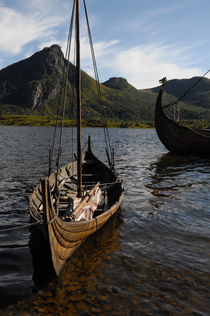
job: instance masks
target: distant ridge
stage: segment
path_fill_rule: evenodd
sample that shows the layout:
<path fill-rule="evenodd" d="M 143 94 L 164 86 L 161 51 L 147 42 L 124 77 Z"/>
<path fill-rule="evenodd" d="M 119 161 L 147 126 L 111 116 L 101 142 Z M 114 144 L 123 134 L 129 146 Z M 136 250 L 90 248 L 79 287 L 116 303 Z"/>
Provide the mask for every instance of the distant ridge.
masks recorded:
<path fill-rule="evenodd" d="M 169 80 L 165 88 L 166 93 L 175 97 L 178 98 L 186 91 L 195 83 L 200 79 L 201 79 L 195 86 L 195 87 L 181 100 L 187 104 L 189 104 L 203 107 L 204 108 L 210 109 L 210 79 L 206 78 L 195 77 L 188 79 L 177 79 Z M 153 92 L 156 92 L 160 89 L 157 87 L 152 89 Z"/>
<path fill-rule="evenodd" d="M 130 87 L 134 88 L 135 90 L 135 88 L 130 85 L 129 84 L 126 79 L 125 79 L 121 77 L 113 77 L 111 78 L 107 81 L 102 84 L 105 85 L 107 87 L 120 90 L 128 89 Z"/>
<path fill-rule="evenodd" d="M 53 45 L 37 52 L 30 57 L 6 67 L 0 71 L 0 114 L 28 114 L 51 115 L 57 113 L 57 105 L 60 83 L 61 85 L 64 64 L 68 62 L 64 58 L 61 48 L 57 45 Z M 127 79 L 120 77 L 114 77 L 101 84 L 102 93 L 107 119 L 130 121 L 152 121 L 154 118 L 154 110 L 157 94 L 159 87 L 141 90 L 137 89 L 128 83 Z M 210 111 L 210 79 L 203 78 L 195 88 L 181 102 L 182 111 L 183 118 L 196 118 L 208 115 Z M 100 115 L 97 104 L 97 92 L 95 80 L 82 71 L 82 90 L 83 112 L 84 117 L 88 119 L 100 119 Z M 166 93 L 163 100 L 166 104 L 170 100 L 174 100 L 180 96 L 184 91 L 190 87 L 197 77 L 189 79 L 175 80 L 169 80 L 165 88 Z M 70 63 L 68 78 L 69 80 L 67 97 L 68 101 L 68 106 L 66 112 L 68 116 L 74 118 L 73 95 L 75 66 Z"/>

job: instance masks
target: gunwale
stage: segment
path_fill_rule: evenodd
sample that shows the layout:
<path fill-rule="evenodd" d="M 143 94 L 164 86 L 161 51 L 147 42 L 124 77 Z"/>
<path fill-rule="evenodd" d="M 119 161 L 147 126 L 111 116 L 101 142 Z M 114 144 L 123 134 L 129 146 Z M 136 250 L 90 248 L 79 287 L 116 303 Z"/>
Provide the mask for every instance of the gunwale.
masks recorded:
<path fill-rule="evenodd" d="M 105 172 L 107 171 L 115 184 L 115 190 L 110 190 L 110 194 L 114 193 L 117 197 L 107 210 L 90 220 L 82 221 L 63 221 L 56 213 L 52 196 L 55 182 L 55 173 L 52 174 L 44 179 L 45 187 L 45 193 L 44 195 L 41 183 L 38 184 L 29 198 L 29 209 L 31 216 L 31 221 L 41 223 L 37 225 L 40 232 L 43 236 L 50 250 L 53 265 L 56 275 L 58 276 L 62 270 L 65 263 L 71 256 L 86 238 L 100 229 L 119 208 L 124 196 L 124 190 L 123 185 L 116 174 L 108 167 L 91 153 L 89 151 L 87 156 L 91 156 L 98 163 L 103 164 Z M 65 179 L 69 179 L 76 164 L 76 162 L 72 162 L 74 163 L 63 166 L 61 173 L 65 178 L 60 177 L 60 184 Z M 42 193 L 42 201 L 38 208 L 34 208 L 34 199 L 36 199 L 37 192 Z M 62 172 L 70 169 L 70 173 Z M 83 159 L 83 164 L 85 160 Z"/>
<path fill-rule="evenodd" d="M 83 159 L 82 153 L 81 116 L 81 105 L 82 101 L 81 94 L 81 76 L 80 53 L 80 0 L 75 0 L 73 3 L 72 14 L 67 45 L 70 54 L 72 29 L 75 7 L 76 7 L 75 17 L 76 53 L 76 92 L 77 114 L 77 152 L 76 161 L 70 164 L 60 168 L 60 160 L 64 118 L 66 98 L 66 89 L 64 93 L 63 116 L 61 129 L 57 163 L 57 172 L 53 173 L 47 177 L 37 186 L 29 199 L 29 210 L 31 214 L 31 220 L 37 222 L 37 227 L 43 235 L 50 249 L 54 270 L 58 276 L 64 265 L 67 260 L 81 243 L 90 235 L 100 228 L 118 209 L 122 200 L 124 193 L 123 185 L 114 170 L 114 152 L 111 148 L 109 138 L 107 134 L 104 130 L 107 148 L 106 149 L 109 164 L 109 168 L 93 154 L 90 145 L 90 137 L 88 141 L 88 148 Z M 83 210 L 89 213 L 84 221 L 75 222 L 74 213 L 71 213 L 77 196 L 82 204 L 83 186 L 91 183 L 94 188 L 97 182 L 107 187 L 104 192 L 103 213 L 98 208 L 100 201 L 95 202 L 94 209 Z M 66 210 L 60 203 L 60 192 L 67 180 L 71 180 L 73 185 L 77 182 L 76 191 L 73 186 L 69 191 L 71 196 Z M 93 62 L 97 85 L 99 101 L 101 107 L 99 81 L 90 31 L 85 0 L 84 5 Z M 64 71 L 65 83 L 65 89 L 67 88 L 68 70 L 68 66 Z M 49 174 L 51 171 L 52 151 L 50 151 L 49 168 Z M 102 116 L 104 121 L 104 129 L 108 127 L 107 126 L 104 112 Z M 86 180 L 87 174 L 91 174 L 91 179 Z M 41 201 L 37 198 L 39 192 L 42 197 Z M 65 213 L 60 220 L 59 215 Z M 89 220 L 93 215 L 96 218 Z M 68 199 L 67 191 L 65 197 Z M 89 191 L 86 195 L 90 195 Z M 85 205 L 90 206 L 90 203 Z"/>

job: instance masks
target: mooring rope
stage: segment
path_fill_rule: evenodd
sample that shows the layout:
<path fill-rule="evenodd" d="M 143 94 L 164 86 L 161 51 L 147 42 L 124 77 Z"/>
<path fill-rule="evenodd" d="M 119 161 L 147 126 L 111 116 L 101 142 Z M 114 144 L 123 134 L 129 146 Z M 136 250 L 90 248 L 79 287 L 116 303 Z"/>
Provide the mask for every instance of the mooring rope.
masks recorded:
<path fill-rule="evenodd" d="M 42 220 L 38 221 L 34 223 L 29 224 L 25 224 L 20 226 L 13 227 L 5 229 L 1 229 L 0 232 L 0 233 L 4 232 L 8 232 L 10 231 L 22 229 L 34 226 L 39 224 L 43 224 L 43 222 L 45 221 Z"/>
<path fill-rule="evenodd" d="M 36 221 L 35 223 L 26 224 L 19 226 L 3 229 L 0 229 L 0 233 L 13 231 L 14 230 L 24 229 L 27 228 L 41 224 L 43 224 L 44 222 L 44 220 L 38 220 L 40 221 Z M 51 224 L 57 217 L 57 215 L 53 217 L 49 222 L 45 223 L 46 225 Z"/>

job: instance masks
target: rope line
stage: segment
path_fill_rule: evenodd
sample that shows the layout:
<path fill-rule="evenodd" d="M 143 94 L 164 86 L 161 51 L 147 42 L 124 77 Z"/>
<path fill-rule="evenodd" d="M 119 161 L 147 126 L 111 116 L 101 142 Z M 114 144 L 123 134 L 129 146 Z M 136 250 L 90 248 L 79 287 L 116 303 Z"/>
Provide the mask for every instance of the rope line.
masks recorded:
<path fill-rule="evenodd" d="M 203 136 L 207 138 L 210 138 L 210 136 L 206 135 L 208 134 L 203 133 L 198 130 L 188 127 L 188 129 L 192 130 L 193 132 L 201 136 Z"/>
<path fill-rule="evenodd" d="M 10 228 L 0 230 L 0 233 L 5 232 L 13 231 L 14 230 L 18 230 L 24 228 L 22 229 L 34 226 L 39 224 L 43 224 L 43 222 L 45 221 L 41 220 L 39 221 L 38 221 L 34 223 L 29 224 L 25 224 L 21 226 L 18 226 Z"/>
<path fill-rule="evenodd" d="M 28 228 L 34 226 L 41 224 L 44 224 L 44 221 L 43 220 L 39 220 L 34 223 L 26 224 L 19 226 L 3 229 L 0 229 L 0 233 L 8 232 L 16 230 Z M 120 183 L 120 181 L 114 181 L 116 182 L 111 182 L 99 184 L 99 186 L 111 185 L 113 184 Z M 58 216 L 56 214 L 49 222 L 45 223 L 47 225 L 51 224 Z M 84 187 L 94 187 L 95 185 L 95 184 L 93 185 L 84 185 Z M 97 226 L 97 219 L 96 221 L 96 228 Z"/>
<path fill-rule="evenodd" d="M 113 182 L 103 183 L 99 184 L 99 187 L 102 187 L 108 185 L 116 184 L 117 183 L 121 183 L 121 181 L 117 181 Z M 94 184 L 92 185 L 83 185 L 83 187 L 88 188 L 93 187 L 96 185 Z"/>
<path fill-rule="evenodd" d="M 110 139 L 107 126 L 107 122 L 105 114 L 105 110 L 102 99 L 102 94 L 99 79 L 98 71 L 97 67 L 96 60 L 93 43 L 88 16 L 86 4 L 86 2 L 87 1 L 83 0 L 85 12 L 86 19 L 88 31 L 90 45 L 92 58 L 93 65 L 95 76 L 96 84 L 98 95 L 99 100 L 99 105 L 101 109 L 101 114 L 102 120 L 104 124 L 104 133 L 107 150 L 108 153 L 110 158 L 112 158 L 112 153 Z M 110 159 L 109 162 L 111 165 L 111 167 L 114 167 L 114 161 L 110 162 Z"/>
<path fill-rule="evenodd" d="M 44 221 L 42 220 L 40 220 L 38 221 L 34 222 L 36 223 L 26 224 L 19 226 L 13 227 L 4 229 L 0 229 L 0 233 L 13 231 L 16 230 L 22 229 L 34 226 L 41 224 L 44 224 Z M 45 223 L 47 225 L 51 224 L 57 217 L 57 214 L 56 216 L 52 218 L 49 222 Z"/>
<path fill-rule="evenodd" d="M 68 81 L 68 76 L 70 64 L 69 59 L 70 61 L 71 42 L 72 38 L 73 26 L 74 17 L 75 9 L 75 5 L 76 1 L 74 0 L 72 11 L 72 14 L 70 23 L 68 37 L 66 50 L 65 59 L 67 62 L 66 66 L 64 66 L 63 80 L 64 86 L 63 106 L 62 117 L 62 121 L 60 130 L 59 145 L 58 153 L 57 158 L 57 165 L 56 182 L 56 186 L 58 194 L 57 197 L 57 206 L 59 203 L 60 193 L 58 189 L 58 178 L 59 174 L 60 166 L 62 151 L 63 135 L 64 121 L 66 108 Z M 58 210 L 56 206 L 56 210 L 58 213 Z M 62 94 L 61 92 L 60 96 L 60 98 Z"/>
<path fill-rule="evenodd" d="M 62 121 L 60 133 L 59 148 L 58 152 L 57 165 L 57 174 L 58 176 L 60 165 L 60 159 L 62 151 L 63 132 L 64 122 L 66 106 L 67 93 L 68 79 L 69 65 L 70 65 L 69 61 L 70 57 L 71 43 L 73 28 L 73 24 L 75 8 L 75 0 L 74 2 L 72 11 L 72 15 L 70 25 L 68 38 L 66 51 L 66 55 L 67 65 L 64 70 L 64 80 L 65 82 L 64 91 L 63 106 Z"/>
<path fill-rule="evenodd" d="M 56 135 L 57 131 L 58 123 L 59 112 L 60 108 L 59 107 L 61 103 L 62 91 L 63 84 L 65 81 L 66 76 L 68 76 L 69 63 L 68 63 L 66 68 L 64 64 L 64 66 L 63 76 L 61 81 L 62 83 L 60 88 L 58 100 L 57 105 L 57 109 L 55 126 L 53 138 L 52 147 L 49 151 L 49 176 L 52 170 L 52 160 L 55 144 Z M 74 1 L 72 11 L 71 21 L 70 22 L 68 39 L 67 44 L 65 59 L 69 58 L 70 51 L 71 41 L 73 25 L 73 20 L 75 9 L 75 0 Z M 60 154 L 59 152 L 57 160 L 59 160 L 61 152 Z M 64 59 L 64 63 L 65 63 L 65 61 Z M 61 136 L 60 138 L 62 138 Z"/>
<path fill-rule="evenodd" d="M 190 90 L 202 80 L 210 71 L 210 68 L 206 73 L 195 82 L 194 81 L 194 85 L 193 83 L 192 86 L 185 91 L 176 101 L 168 104 L 162 107 L 164 109 L 170 106 L 177 104 L 182 98 L 188 94 Z"/>

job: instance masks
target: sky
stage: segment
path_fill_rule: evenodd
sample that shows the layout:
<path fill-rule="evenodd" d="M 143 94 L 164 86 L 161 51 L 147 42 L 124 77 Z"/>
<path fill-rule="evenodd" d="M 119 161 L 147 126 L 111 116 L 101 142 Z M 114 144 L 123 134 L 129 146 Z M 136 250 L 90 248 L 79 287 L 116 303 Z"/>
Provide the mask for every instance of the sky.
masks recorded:
<path fill-rule="evenodd" d="M 144 89 L 159 86 L 159 79 L 166 76 L 168 80 L 188 78 L 195 76 L 202 76 L 210 67 L 210 0 L 205 0 L 86 0 L 90 24 L 94 46 L 100 82 L 104 82 L 112 77 L 123 77 L 132 85 L 138 89 Z M 0 0 L 0 69 L 26 58 L 45 47 L 55 44 L 60 45 L 65 55 L 66 44 L 71 14 L 73 0 Z M 93 67 L 91 66 L 90 53 L 83 9 L 83 1 L 81 0 L 81 39 L 82 69 L 93 77 Z M 72 63 L 75 57 L 72 56 Z"/>

